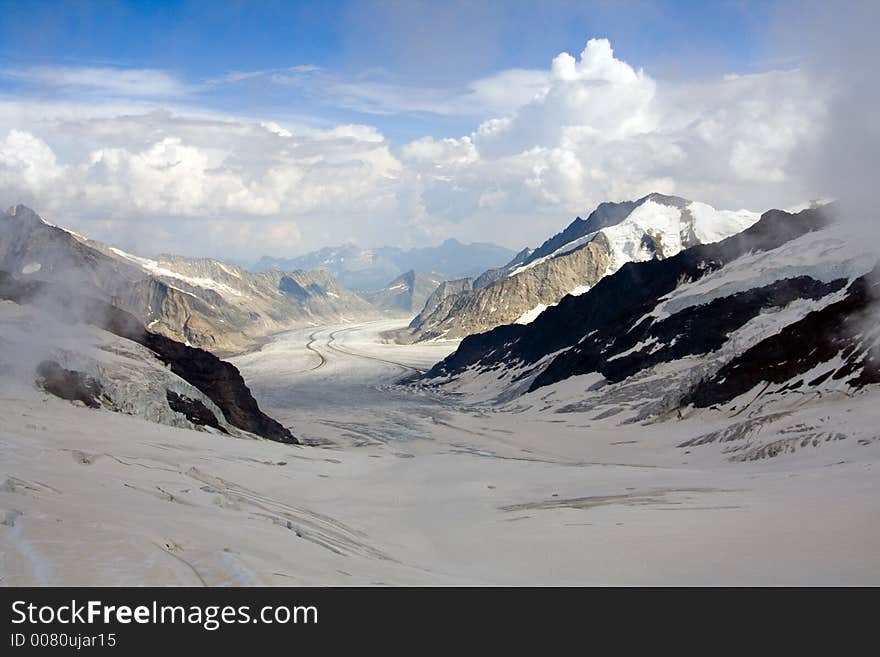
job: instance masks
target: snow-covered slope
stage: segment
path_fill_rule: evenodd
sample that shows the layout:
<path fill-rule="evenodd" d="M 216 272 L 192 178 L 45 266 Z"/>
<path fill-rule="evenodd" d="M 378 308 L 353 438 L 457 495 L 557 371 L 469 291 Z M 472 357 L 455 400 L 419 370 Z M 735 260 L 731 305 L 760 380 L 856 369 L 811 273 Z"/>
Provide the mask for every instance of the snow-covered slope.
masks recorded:
<path fill-rule="evenodd" d="M 178 427 L 203 429 L 241 437 L 261 437 L 288 443 L 297 442 L 290 432 L 260 410 L 236 368 L 205 351 L 183 345 L 163 336 L 145 331 L 133 316 L 99 300 L 73 296 L 66 289 L 40 282 L 20 282 L 4 273 L 0 278 L 0 376 L 9 380 L 3 385 L 29 389 L 35 386 L 54 396 L 96 409 L 138 416 L 145 420 Z"/>
<path fill-rule="evenodd" d="M 747 211 L 719 211 L 706 204 L 670 196 L 652 194 L 635 201 L 602 204 L 585 220 L 578 218 L 563 231 L 552 237 L 532 252 L 524 251 L 503 269 L 488 272 L 478 279 L 462 281 L 460 293 L 446 296 L 442 301 L 431 300 L 410 326 L 410 331 L 398 337 L 404 341 L 433 339 L 439 337 L 458 338 L 510 323 L 531 321 L 539 311 L 557 304 L 566 294 L 581 294 L 606 276 L 615 272 L 626 263 L 668 258 L 693 245 L 715 242 L 742 231 L 756 222 L 760 215 Z"/>
<path fill-rule="evenodd" d="M 89 325 L 62 322 L 50 313 L 37 306 L 19 304 L 6 300 L 0 301 L 0 375 L 8 379 L 7 384 L 26 387 L 43 384 L 37 371 L 41 363 L 50 361 L 69 371 L 77 372 L 100 385 L 95 406 L 105 410 L 139 417 L 145 420 L 171 426 L 227 433 L 242 437 L 254 437 L 229 424 L 222 412 L 208 396 L 170 371 L 150 350 L 136 343 Z M 202 423 L 195 423 L 184 413 L 174 411 L 169 400 L 169 391 L 180 397 L 196 401 L 210 411 L 219 430 Z"/>
<path fill-rule="evenodd" d="M 880 363 L 875 350 L 878 338 L 870 303 L 876 287 L 876 257 L 854 242 L 839 225 L 828 225 L 825 212 L 809 209 L 796 215 L 771 210 L 749 230 L 714 245 L 698 245 L 665 260 L 628 264 L 583 295 L 567 297 L 528 324 L 504 326 L 463 340 L 457 352 L 435 367 L 425 378 L 428 384 L 497 401 L 538 398 L 562 412 L 590 410 L 619 422 L 645 421 L 688 412 L 689 408 L 723 407 L 736 415 L 747 407 L 757 411 L 792 395 L 802 402 L 826 394 L 851 394 L 880 381 Z"/>
<path fill-rule="evenodd" d="M 98 407 L 103 405 L 102 381 L 82 371 L 65 368 L 54 359 L 27 360 L 30 351 L 42 356 L 57 343 L 65 325 L 75 326 L 80 324 L 92 326 L 146 348 L 174 374 L 202 392 L 216 405 L 230 424 L 265 438 L 282 442 L 296 442 L 290 431 L 261 411 L 237 369 L 210 352 L 183 344 L 165 336 L 145 329 L 136 317 L 100 299 L 79 294 L 63 285 L 30 280 L 21 281 L 0 271 L 0 299 L 36 308 L 55 329 L 47 333 L 41 330 L 41 321 L 32 322 L 30 342 L 21 339 L 18 349 L 10 349 L 10 363 L 24 357 L 26 373 L 33 369 L 42 382 L 45 389 L 65 399 L 78 400 L 89 406 Z M 167 401 L 171 408 L 210 426 L 221 429 L 213 412 L 199 400 L 167 388 Z M 32 349 L 18 353 L 29 344 Z"/>

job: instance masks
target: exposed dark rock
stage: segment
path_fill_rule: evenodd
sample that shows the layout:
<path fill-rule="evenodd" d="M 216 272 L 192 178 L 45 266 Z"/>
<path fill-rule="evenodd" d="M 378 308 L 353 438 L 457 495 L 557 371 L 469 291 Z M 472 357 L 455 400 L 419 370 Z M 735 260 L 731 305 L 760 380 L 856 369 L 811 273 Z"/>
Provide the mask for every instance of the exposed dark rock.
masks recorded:
<path fill-rule="evenodd" d="M 220 425 L 214 413 L 203 403 L 199 400 L 190 398 L 179 394 L 170 390 L 166 390 L 166 398 L 170 408 L 175 412 L 185 415 L 189 421 L 196 425 L 203 426 L 209 426 L 219 430 L 224 433 L 228 433 L 226 429 Z"/>
<path fill-rule="evenodd" d="M 767 251 L 808 232 L 827 226 L 828 218 L 824 211 L 812 208 L 795 215 L 776 210 L 769 211 L 752 227 L 719 243 L 695 246 L 666 259 L 626 264 L 616 273 L 599 281 L 586 295 L 564 297 L 557 306 L 549 308 L 528 325 L 504 325 L 485 333 L 464 338 L 457 351 L 435 366 L 425 377 L 454 375 L 475 364 L 482 369 L 518 365 L 527 367 L 555 352 L 560 352 L 534 380 L 529 389 L 533 390 L 575 375 L 599 371 L 615 381 L 656 362 L 716 348 L 728 329 L 745 323 L 736 315 L 742 313 L 747 322 L 764 304 L 779 305 L 799 296 L 820 296 L 843 285 L 839 282 L 826 285 L 810 279 L 796 279 L 717 302 L 713 308 L 694 309 L 656 324 L 644 320 L 661 298 L 686 281 L 694 281 L 751 251 Z M 609 362 L 609 358 L 628 350 L 653 334 L 665 343 L 663 349 L 653 354 L 646 350 Z"/>
<path fill-rule="evenodd" d="M 397 277 L 381 289 L 362 293 L 360 294 L 377 308 L 387 313 L 411 315 L 422 309 L 427 300 L 448 277 L 442 274 L 433 272 L 425 273 L 410 270 Z"/>
<path fill-rule="evenodd" d="M 766 286 L 745 291 L 685 309 L 659 322 L 643 321 L 617 337 L 600 331 L 586 339 L 579 345 L 581 353 L 578 367 L 584 370 L 600 372 L 609 382 L 618 382 L 646 368 L 692 355 L 706 354 L 719 349 L 726 341 L 727 335 L 743 326 L 765 309 L 782 307 L 797 299 L 819 299 L 840 289 L 847 283 L 845 279 L 825 283 L 804 276 L 780 280 Z M 536 378 L 535 389 L 543 384 L 543 377 L 549 370 L 548 378 L 558 375 L 564 369 L 555 363 Z M 642 349 L 622 355 L 640 343 L 651 343 Z"/>
<path fill-rule="evenodd" d="M 285 443 L 299 443 L 289 430 L 262 412 L 235 366 L 204 350 L 187 346 L 164 336 L 142 330 L 141 335 L 131 338 L 150 349 L 164 362 L 170 366 L 171 371 L 204 393 L 220 408 L 229 423 L 239 428 L 269 439 Z"/>
<path fill-rule="evenodd" d="M 871 329 L 876 330 L 876 323 L 870 316 L 872 302 L 877 299 L 879 267 L 871 273 L 857 279 L 850 285 L 845 298 L 808 315 L 755 345 L 727 364 L 711 377 L 699 383 L 681 403 L 701 407 L 726 402 L 764 382 L 780 384 L 787 382 L 840 355 L 844 363 L 837 368 L 829 364 L 829 369 L 806 383 L 810 386 L 819 385 L 829 379 L 838 380 L 844 379 L 852 386 L 857 388 L 872 383 L 880 383 L 880 359 L 871 339 L 864 334 Z M 798 389 L 803 385 L 803 381 L 793 381 L 788 389 Z"/>
<path fill-rule="evenodd" d="M 65 369 L 53 360 L 44 360 L 36 367 L 37 383 L 48 392 L 63 399 L 74 401 L 79 401 L 92 408 L 97 408 L 101 407 L 100 398 L 103 388 L 98 381 L 83 372 Z"/>
<path fill-rule="evenodd" d="M 634 201 L 601 204 L 584 220 L 578 217 L 562 231 L 547 240 L 532 252 L 524 251 L 504 267 L 487 271 L 475 280 L 466 279 L 461 289 L 450 295 L 445 289 L 443 295 L 432 297 L 409 327 L 409 335 L 398 338 L 402 343 L 440 338 L 461 338 L 514 322 L 540 306 L 552 306 L 574 290 L 580 292 L 594 285 L 604 277 L 617 256 L 606 234 L 601 231 L 624 221 L 638 208 L 649 202 L 679 210 L 681 222 L 677 229 L 681 247 L 686 248 L 699 243 L 695 226 L 696 219 L 690 210 L 691 202 L 683 198 L 653 193 Z M 668 243 L 666 229 L 645 227 L 637 260 L 670 258 L 679 248 L 679 240 Z"/>
<path fill-rule="evenodd" d="M 305 301 L 310 295 L 308 291 L 287 275 L 281 277 L 279 284 L 279 290 L 285 294 L 300 301 Z"/>
<path fill-rule="evenodd" d="M 7 273 L 0 271 L 0 299 L 7 299 L 22 304 L 43 304 L 64 321 L 87 323 L 142 345 L 154 352 L 160 360 L 170 366 L 172 372 L 201 391 L 219 407 L 229 424 L 265 438 L 285 443 L 298 443 L 295 437 L 282 425 L 262 412 L 235 366 L 202 349 L 188 346 L 165 336 L 147 331 L 134 316 L 101 300 L 80 295 L 59 285 L 36 281 L 19 281 Z"/>

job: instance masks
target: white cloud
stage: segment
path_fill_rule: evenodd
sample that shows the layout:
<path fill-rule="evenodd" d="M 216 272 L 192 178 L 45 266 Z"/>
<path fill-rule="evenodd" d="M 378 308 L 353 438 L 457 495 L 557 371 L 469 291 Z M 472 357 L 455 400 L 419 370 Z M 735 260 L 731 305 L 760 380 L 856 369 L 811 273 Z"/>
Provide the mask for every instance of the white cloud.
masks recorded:
<path fill-rule="evenodd" d="M 614 58 L 610 43 L 604 39 L 590 40 L 578 60 L 563 52 L 552 61 L 550 84 L 546 91 L 516 111 L 511 119 L 501 122 L 495 121 L 485 124 L 476 132 L 474 141 L 481 153 L 497 156 L 513 154 L 534 146 L 558 144 L 592 138 L 604 141 L 620 139 L 656 130 L 658 119 L 653 102 L 657 84 L 641 71 L 635 71 L 627 64 Z"/>
<path fill-rule="evenodd" d="M 478 160 L 477 152 L 470 138 L 466 136 L 459 139 L 449 138 L 436 140 L 432 137 L 425 137 L 402 146 L 401 154 L 404 159 L 438 169 L 442 169 L 451 165 L 460 165 L 473 163 Z"/>
<path fill-rule="evenodd" d="M 191 91 L 191 87 L 185 84 L 169 73 L 161 70 L 99 67 L 30 67 L 21 69 L 5 69 L 0 71 L 0 75 L 31 84 L 73 90 L 95 91 L 118 96 L 151 97 L 168 97 L 184 95 Z"/>
<path fill-rule="evenodd" d="M 0 99 L 0 198 L 8 205 L 23 199 L 61 223 L 141 251 L 180 251 L 252 259 L 266 252 L 282 256 L 351 238 L 366 244 L 427 242 L 453 236 L 468 240 L 490 240 L 517 247 L 538 242 L 602 201 L 632 199 L 654 191 L 679 194 L 720 207 L 760 209 L 789 206 L 815 195 L 793 174 L 795 154 L 814 139 L 826 117 L 825 90 L 803 71 L 780 71 L 688 84 L 663 82 L 617 58 L 607 40 L 590 40 L 577 58 L 562 52 L 542 71 L 516 69 L 471 82 L 459 90 L 400 87 L 380 78 L 342 80 L 315 66 L 229 74 L 227 82 L 261 76 L 307 87 L 330 102 L 387 112 L 474 113 L 474 132 L 456 137 L 425 136 L 394 149 L 376 127 L 356 123 L 322 127 L 296 125 L 275 117 L 238 117 L 193 106 L 172 105 L 142 97 L 92 103 L 51 102 L 32 99 Z M 72 76 L 70 83 L 99 85 L 99 76 Z M 125 91 L 128 77 L 102 86 Z"/>
<path fill-rule="evenodd" d="M 386 115 L 407 113 L 441 115 L 484 116 L 488 113 L 500 113 L 513 111 L 547 90 L 550 78 L 549 72 L 526 69 L 509 69 L 487 77 L 478 79 L 459 87 L 436 87 L 397 83 L 389 78 L 384 71 L 374 71 L 356 77 L 343 77 L 316 67 L 291 67 L 286 69 L 262 72 L 277 84 L 295 87 L 322 103 L 369 114 Z"/>
<path fill-rule="evenodd" d="M 380 217 L 393 211 L 395 200 L 393 188 L 401 166 L 382 137 L 371 127 L 348 125 L 331 129 L 294 132 L 292 127 L 269 122 L 205 119 L 176 116 L 165 111 L 111 118 L 41 121 L 29 126 L 32 131 L 12 128 L 0 142 L 0 194 L 10 204 L 24 200 L 57 220 L 109 241 L 134 240 L 144 248 L 191 251 L 194 244 L 178 241 L 172 236 L 185 235 L 192 226 L 202 226 L 195 234 L 210 235 L 211 244 L 223 254 L 238 253 L 249 259 L 267 250 L 301 250 L 299 225 L 304 217 L 325 227 L 340 226 L 373 211 Z M 62 163 L 50 144 L 76 143 L 69 159 Z M 162 233 L 151 234 L 164 221 L 168 243 L 160 244 Z M 364 240 L 372 227 L 365 221 L 358 236 Z M 223 226 L 224 241 L 216 227 Z"/>
<path fill-rule="evenodd" d="M 759 75 L 733 76 L 699 84 L 672 84 L 656 80 L 616 58 L 607 39 L 590 40 L 578 59 L 564 52 L 552 60 L 547 89 L 509 114 L 485 120 L 466 142 L 470 148 L 467 158 L 451 158 L 449 152 L 463 140 L 418 140 L 401 149 L 403 160 L 417 171 L 423 210 L 453 226 L 479 226 L 475 236 L 484 239 L 511 234 L 505 227 L 512 221 L 521 222 L 521 231 L 536 241 L 558 229 L 570 217 L 590 211 L 599 201 L 632 199 L 653 191 L 679 194 L 725 207 L 748 207 L 758 210 L 788 205 L 810 197 L 811 192 L 790 175 L 791 158 L 798 146 L 814 138 L 824 115 L 823 95 L 801 71 L 773 72 Z"/>
<path fill-rule="evenodd" d="M 880 224 L 876 212 L 878 159 L 880 155 L 880 124 L 877 120 L 877 108 L 880 103 L 880 88 L 877 63 L 880 59 L 880 42 L 877 38 L 876 27 L 880 18 L 880 4 L 874 0 L 852 0 L 843 7 L 834 3 L 788 1 L 781 5 L 775 17 L 774 44 L 777 56 L 788 58 L 795 56 L 812 86 L 821 92 L 826 109 L 824 118 L 818 125 L 818 138 L 797 145 L 788 176 L 806 179 L 816 195 L 837 198 L 839 213 L 860 235 L 864 243 L 880 251 Z"/>
<path fill-rule="evenodd" d="M 18 190 L 27 195 L 34 198 L 45 192 L 63 176 L 64 171 L 58 164 L 54 152 L 44 141 L 27 132 L 12 129 L 0 144 L 0 189 Z"/>

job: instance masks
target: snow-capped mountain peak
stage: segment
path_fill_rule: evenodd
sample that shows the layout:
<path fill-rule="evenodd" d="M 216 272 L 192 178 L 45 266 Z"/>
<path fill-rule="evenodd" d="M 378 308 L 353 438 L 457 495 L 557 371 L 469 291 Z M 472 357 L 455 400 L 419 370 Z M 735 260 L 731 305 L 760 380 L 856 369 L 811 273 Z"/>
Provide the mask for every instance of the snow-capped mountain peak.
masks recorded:
<path fill-rule="evenodd" d="M 586 219 L 577 218 L 563 230 L 550 238 L 532 252 L 523 251 L 504 268 L 487 271 L 475 280 L 466 279 L 455 294 L 449 294 L 450 286 L 439 292 L 443 299 L 430 299 L 403 340 L 429 340 L 438 336 L 461 337 L 505 324 L 532 322 L 544 309 L 555 306 L 564 296 L 582 294 L 603 278 L 617 271 L 626 263 L 668 258 L 693 245 L 716 242 L 746 229 L 759 219 L 758 213 L 745 210 L 720 211 L 707 204 L 678 197 L 654 193 L 633 201 L 600 204 Z"/>

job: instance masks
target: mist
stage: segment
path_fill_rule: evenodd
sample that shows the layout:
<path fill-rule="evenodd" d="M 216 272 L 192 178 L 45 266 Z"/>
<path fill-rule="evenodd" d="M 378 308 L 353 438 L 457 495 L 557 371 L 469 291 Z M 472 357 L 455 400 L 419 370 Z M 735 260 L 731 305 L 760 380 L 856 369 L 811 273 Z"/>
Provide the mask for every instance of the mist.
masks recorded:
<path fill-rule="evenodd" d="M 880 21 L 880 4 L 867 0 L 856 0 L 844 4 L 813 2 L 792 2 L 785 5 L 776 18 L 777 23 L 771 34 L 776 41 L 775 52 L 783 61 L 794 59 L 807 74 L 818 94 L 827 94 L 825 110 L 815 138 L 804 143 L 793 154 L 792 175 L 802 179 L 805 187 L 814 190 L 816 196 L 835 198 L 838 216 L 879 251 L 880 227 L 876 215 L 878 205 L 877 180 L 880 128 L 877 118 L 877 109 L 880 104 L 880 83 L 877 66 L 880 61 L 880 44 L 877 39 L 876 27 Z"/>

